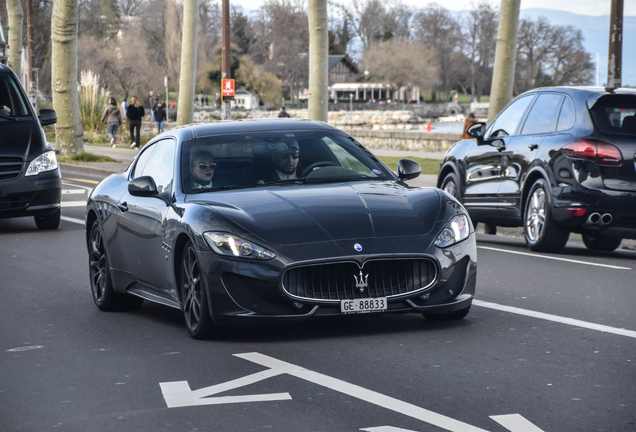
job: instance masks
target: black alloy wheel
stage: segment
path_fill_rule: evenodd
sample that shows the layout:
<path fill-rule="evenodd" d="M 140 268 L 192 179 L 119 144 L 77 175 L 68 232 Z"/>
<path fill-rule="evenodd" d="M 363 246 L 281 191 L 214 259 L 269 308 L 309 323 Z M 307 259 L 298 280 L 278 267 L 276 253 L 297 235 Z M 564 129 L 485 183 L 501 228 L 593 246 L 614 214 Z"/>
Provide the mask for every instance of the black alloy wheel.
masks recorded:
<path fill-rule="evenodd" d="M 192 243 L 189 240 L 184 249 L 181 260 L 180 279 L 180 290 L 182 305 L 186 326 L 191 336 L 195 339 L 206 339 L 212 336 L 215 326 L 210 315 L 208 307 L 206 291 L 200 270 L 197 254 Z"/>
<path fill-rule="evenodd" d="M 527 245 L 531 250 L 541 252 L 549 252 L 556 253 L 561 251 L 567 243 L 570 232 L 556 225 L 552 218 L 551 211 L 551 206 L 552 198 L 550 194 L 550 189 L 547 183 L 544 179 L 538 179 L 533 185 L 527 197 L 524 215 L 524 232 Z"/>
<path fill-rule="evenodd" d="M 38 229 L 44 230 L 48 230 L 57 229 L 59 226 L 61 218 L 61 209 L 57 209 L 56 211 L 42 215 L 34 216 L 34 220 Z"/>
<path fill-rule="evenodd" d="M 623 239 L 619 237 L 610 237 L 595 231 L 586 230 L 582 234 L 583 241 L 586 247 L 591 250 L 596 251 L 601 251 L 610 252 L 616 250 L 620 245 Z"/>
<path fill-rule="evenodd" d="M 112 284 L 108 259 L 104 243 L 103 233 L 98 221 L 94 221 L 90 232 L 89 251 L 89 271 L 92 295 L 95 303 L 98 308 L 103 311 L 111 311 L 123 309 L 128 310 L 138 309 L 143 304 L 143 299 L 137 297 L 119 294 L 114 291 Z"/>

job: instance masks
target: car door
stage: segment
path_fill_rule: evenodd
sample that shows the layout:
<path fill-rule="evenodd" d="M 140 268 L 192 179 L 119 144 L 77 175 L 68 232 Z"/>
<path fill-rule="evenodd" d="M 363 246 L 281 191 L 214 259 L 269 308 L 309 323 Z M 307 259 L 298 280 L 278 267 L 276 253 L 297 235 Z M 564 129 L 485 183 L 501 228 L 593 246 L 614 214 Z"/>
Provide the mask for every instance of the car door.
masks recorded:
<path fill-rule="evenodd" d="M 466 173 L 464 199 L 464 204 L 471 215 L 482 221 L 492 220 L 498 218 L 498 203 L 497 199 L 502 173 L 502 157 L 501 150 L 514 136 L 520 123 L 535 95 L 527 95 L 512 102 L 509 106 L 505 108 L 487 129 L 483 142 L 478 141 L 471 149 L 466 158 Z"/>
<path fill-rule="evenodd" d="M 564 98 L 563 94 L 550 92 L 548 93 L 540 93 L 535 100 L 519 132 L 506 143 L 505 147 L 501 149 L 502 161 L 501 179 L 498 194 L 499 215 L 504 219 L 519 220 L 521 216 L 523 183 L 542 142 L 549 134 L 555 131 L 559 112 Z"/>
<path fill-rule="evenodd" d="M 170 208 L 169 202 L 171 198 L 174 173 L 176 142 L 172 139 L 163 139 L 144 150 L 131 176 L 131 180 L 143 176 L 151 176 L 155 182 L 159 195 L 151 197 L 132 196 L 128 191 L 121 197 L 119 205 L 121 222 L 122 246 L 127 264 L 134 279 L 152 289 L 159 291 L 167 290 L 166 267 L 165 253 L 163 241 L 166 222 L 166 216 Z"/>

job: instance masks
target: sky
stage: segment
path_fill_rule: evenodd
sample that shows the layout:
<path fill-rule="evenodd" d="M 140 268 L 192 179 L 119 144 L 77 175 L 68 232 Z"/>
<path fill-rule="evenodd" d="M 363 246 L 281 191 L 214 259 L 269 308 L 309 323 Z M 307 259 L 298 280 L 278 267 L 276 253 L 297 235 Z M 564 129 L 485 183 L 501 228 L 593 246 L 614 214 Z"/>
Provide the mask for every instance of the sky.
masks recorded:
<path fill-rule="evenodd" d="M 609 15 L 610 11 L 611 0 L 521 0 L 521 9 L 538 8 L 568 11 L 576 14 L 596 16 Z M 456 10 L 470 9 L 471 5 L 479 2 L 475 0 L 438 0 L 438 3 L 449 9 Z M 246 9 L 258 9 L 264 0 L 230 0 L 230 4 L 239 4 Z M 636 0 L 624 0 L 624 16 L 636 16 Z M 428 4 L 428 0 L 401 0 L 405 3 L 420 8 Z M 502 2 L 495 0 L 491 0 L 490 3 L 499 6 Z M 348 0 L 339 0 L 344 4 Z"/>

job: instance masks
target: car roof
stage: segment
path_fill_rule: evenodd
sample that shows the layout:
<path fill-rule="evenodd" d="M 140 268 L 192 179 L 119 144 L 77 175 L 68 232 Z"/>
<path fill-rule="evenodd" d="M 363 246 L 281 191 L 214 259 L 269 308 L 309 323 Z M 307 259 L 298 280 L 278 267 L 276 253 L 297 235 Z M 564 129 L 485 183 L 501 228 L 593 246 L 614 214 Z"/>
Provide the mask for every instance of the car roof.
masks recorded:
<path fill-rule="evenodd" d="M 216 122 L 192 124 L 170 129 L 173 134 L 182 136 L 183 139 L 215 135 L 231 134 L 236 133 L 250 133 L 274 131 L 327 130 L 337 130 L 337 129 L 325 123 L 311 120 L 291 119 L 277 119 L 250 119 L 219 121 Z"/>

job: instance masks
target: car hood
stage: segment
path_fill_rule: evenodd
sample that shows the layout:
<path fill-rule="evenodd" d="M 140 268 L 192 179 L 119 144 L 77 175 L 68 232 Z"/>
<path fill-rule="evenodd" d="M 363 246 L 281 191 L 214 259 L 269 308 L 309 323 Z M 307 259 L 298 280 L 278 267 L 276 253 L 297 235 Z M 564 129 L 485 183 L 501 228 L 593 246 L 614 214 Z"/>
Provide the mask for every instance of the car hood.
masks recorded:
<path fill-rule="evenodd" d="M 26 160 L 32 142 L 35 128 L 33 124 L 33 120 L 22 120 L 16 121 L 0 120 L 0 136 L 2 137 L 0 147 L 0 154 L 4 157 L 19 157 Z"/>
<path fill-rule="evenodd" d="M 436 189 L 428 188 L 409 189 L 394 182 L 376 182 L 372 183 L 347 183 L 314 185 L 266 187 L 246 190 L 221 192 L 189 196 L 188 201 L 204 205 L 270 244 L 286 245 L 314 243 L 328 241 L 353 240 L 376 237 L 392 237 L 426 235 L 431 231 L 438 217 L 440 204 L 440 198 Z"/>

